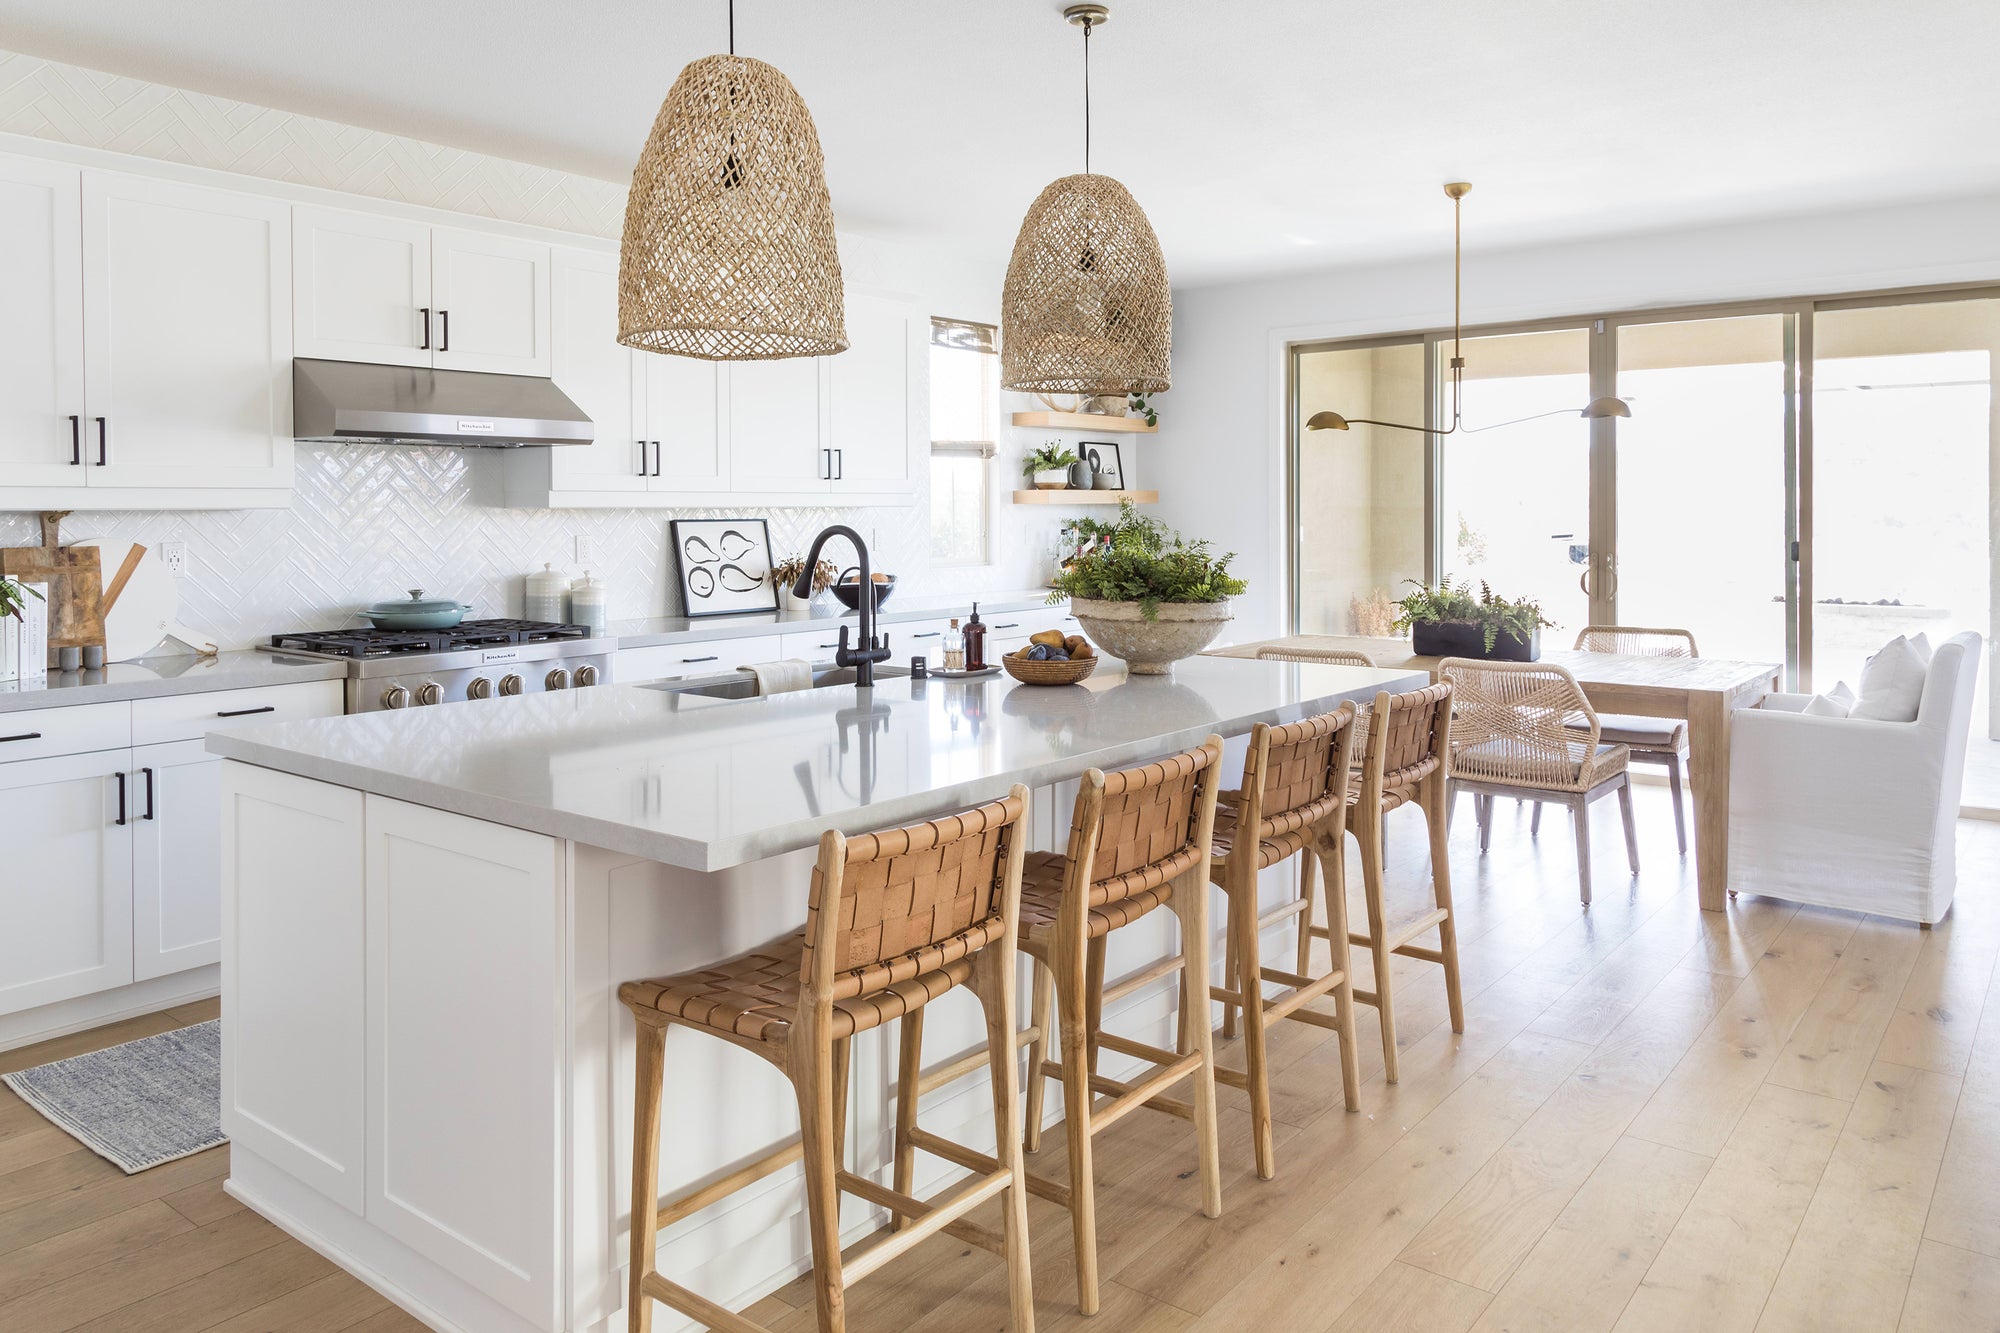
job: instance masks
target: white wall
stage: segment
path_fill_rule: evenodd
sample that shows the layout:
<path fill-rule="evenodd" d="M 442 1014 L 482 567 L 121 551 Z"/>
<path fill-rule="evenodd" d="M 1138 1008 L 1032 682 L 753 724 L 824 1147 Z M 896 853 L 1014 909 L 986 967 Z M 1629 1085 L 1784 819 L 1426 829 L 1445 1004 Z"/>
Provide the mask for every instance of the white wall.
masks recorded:
<path fill-rule="evenodd" d="M 930 567 L 927 486 L 907 507 L 560 511 L 509 510 L 500 504 L 499 458 L 476 451 L 300 444 L 292 509 L 264 511 L 77 513 L 64 525 L 65 536 L 188 543 L 188 573 L 181 581 L 182 619 L 229 647 L 247 646 L 279 631 L 348 624 L 354 608 L 420 585 L 433 595 L 460 597 L 488 616 L 520 613 L 520 578 L 546 561 L 573 568 L 576 536 L 590 536 L 597 550 L 593 572 L 608 579 L 612 619 L 658 616 L 679 611 L 666 528 L 670 518 L 761 513 L 770 520 L 774 552 L 799 551 L 826 524 L 845 521 L 871 537 L 877 568 L 897 572 L 906 595 L 1023 588 L 1044 581 L 1059 514 L 996 503 L 991 563 L 975 569 Z M 0 50 L 0 134 L 47 140 L 603 237 L 619 235 L 625 186 Z M 841 232 L 840 245 L 847 284 L 909 294 L 926 313 L 997 321 L 1006 254 L 966 256 L 904 238 Z M 1040 441 L 1004 430 L 992 483 L 1001 497 L 1016 483 L 1020 451 Z M 0 512 L 0 547 L 39 541 L 34 514 Z M 927 384 L 914 389 L 927 414 Z M 646 127 L 634 126 L 634 154 Z"/>
<path fill-rule="evenodd" d="M 1283 348 L 1288 341 L 1359 336 L 1450 325 L 1451 269 L 1448 251 L 1427 259 L 1176 291 L 1174 390 L 1160 399 L 1161 423 L 1147 483 L 1161 489 L 1160 517 L 1239 555 L 1235 569 L 1251 583 L 1227 636 L 1239 641 L 1286 631 Z M 1474 324 L 1720 301 L 1815 295 L 1923 285 L 2000 281 L 2000 195 L 1578 242 L 1535 249 L 1469 253 L 1465 263 L 1465 321 Z"/>

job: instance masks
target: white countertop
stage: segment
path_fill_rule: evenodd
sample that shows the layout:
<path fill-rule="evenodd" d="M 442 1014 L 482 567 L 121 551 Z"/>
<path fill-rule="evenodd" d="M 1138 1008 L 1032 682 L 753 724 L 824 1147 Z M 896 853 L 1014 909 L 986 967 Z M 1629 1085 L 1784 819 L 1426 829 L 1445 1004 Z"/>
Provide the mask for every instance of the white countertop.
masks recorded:
<path fill-rule="evenodd" d="M 1428 684 L 1423 673 L 1199 657 L 1179 662 L 1172 677 L 1127 677 L 1111 659 L 1082 687 L 1021 686 L 1003 675 L 965 682 L 885 680 L 867 694 L 844 686 L 734 702 L 620 686 L 242 728 L 208 737 L 211 752 L 248 763 L 696 870 L 720 870 L 812 845 L 827 827 L 854 833 L 908 822 L 1002 794 L 1016 780 L 1034 788 L 1196 745 L 1209 733 L 1240 734 L 1257 722 L 1287 722 L 1376 694 Z"/>
<path fill-rule="evenodd" d="M 762 634 L 795 632 L 842 624 L 858 625 L 859 616 L 836 604 L 839 616 L 770 612 L 736 616 L 697 618 L 674 616 L 609 622 L 606 637 L 616 638 L 620 649 L 675 643 L 689 643 Z M 1050 607 L 1046 589 L 1001 591 L 985 595 L 952 594 L 939 596 L 900 598 L 892 595 L 880 609 L 879 625 L 957 615 L 963 617 L 976 601 L 984 621 L 997 614 Z"/>
<path fill-rule="evenodd" d="M 50 671 L 46 678 L 0 682 L 0 713 L 40 708 L 346 678 L 347 663 L 275 655 L 261 651 L 230 651 L 206 658 L 191 654 L 154 657 L 126 663 L 112 663 L 99 670 Z"/>

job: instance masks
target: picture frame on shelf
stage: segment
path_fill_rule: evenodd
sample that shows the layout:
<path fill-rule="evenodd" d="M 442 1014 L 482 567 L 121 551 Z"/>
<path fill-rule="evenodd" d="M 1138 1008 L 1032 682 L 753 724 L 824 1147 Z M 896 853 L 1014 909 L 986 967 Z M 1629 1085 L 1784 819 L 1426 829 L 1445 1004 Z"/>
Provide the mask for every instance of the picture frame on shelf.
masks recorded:
<path fill-rule="evenodd" d="M 771 581 L 772 556 L 767 520 L 747 518 L 671 520 L 669 525 L 685 614 L 690 619 L 778 610 L 777 590 Z"/>
<path fill-rule="evenodd" d="M 1076 450 L 1079 457 L 1088 464 L 1093 462 L 1092 474 L 1095 479 L 1095 489 L 1110 490 L 1132 489 L 1124 471 L 1120 447 L 1116 442 L 1084 440 L 1078 443 Z"/>

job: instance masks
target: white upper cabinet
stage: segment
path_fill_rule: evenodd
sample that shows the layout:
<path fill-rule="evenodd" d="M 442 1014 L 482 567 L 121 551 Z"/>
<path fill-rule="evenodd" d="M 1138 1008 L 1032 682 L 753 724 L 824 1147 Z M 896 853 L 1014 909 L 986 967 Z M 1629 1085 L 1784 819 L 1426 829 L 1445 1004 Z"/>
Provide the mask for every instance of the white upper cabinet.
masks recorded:
<path fill-rule="evenodd" d="M 84 483 L 80 420 L 84 412 L 81 262 L 81 172 L 76 168 L 29 159 L 0 158 L 0 337 L 0 486 L 64 486 Z"/>
<path fill-rule="evenodd" d="M 643 434 L 643 396 L 633 352 L 617 342 L 617 257 L 597 252 L 559 250 L 553 258 L 551 343 L 553 381 L 589 416 L 597 432 L 589 446 L 560 446 L 547 449 L 548 489 L 560 491 L 645 492 L 651 483 L 651 449 Z"/>
<path fill-rule="evenodd" d="M 469 231 L 439 228 L 432 235 L 432 291 L 436 320 L 434 365 L 440 368 L 546 376 L 551 373 L 550 330 L 550 246 Z"/>
<path fill-rule="evenodd" d="M 732 490 L 750 492 L 826 494 L 833 469 L 822 435 L 822 366 L 820 358 L 793 358 L 784 360 L 734 362 L 726 369 Z"/>
<path fill-rule="evenodd" d="M 648 352 L 633 352 L 640 370 L 646 432 L 653 451 L 652 490 L 667 493 L 707 493 L 731 489 L 733 480 L 721 422 L 722 374 L 715 362 Z"/>
<path fill-rule="evenodd" d="M 432 282 L 431 228 L 425 224 L 333 209 L 302 207 L 294 209 L 295 354 L 302 357 L 419 366 L 431 365 L 430 306 Z"/>
<path fill-rule="evenodd" d="M 833 451 L 833 491 L 887 492 L 909 490 L 913 475 L 912 455 L 916 421 L 913 386 L 922 382 L 912 367 L 914 313 L 907 304 L 868 295 L 849 295 L 845 306 L 851 346 L 847 352 L 828 358 L 830 446 Z"/>
<path fill-rule="evenodd" d="M 301 206 L 294 211 L 297 355 L 318 358 L 532 375 L 551 374 L 551 247 L 536 242 L 343 210 Z"/>
<path fill-rule="evenodd" d="M 292 478 L 291 370 L 292 340 L 290 209 L 279 201 L 140 177 L 88 171 L 83 176 L 83 242 L 86 422 L 82 440 L 89 486 L 135 488 L 290 488 Z"/>

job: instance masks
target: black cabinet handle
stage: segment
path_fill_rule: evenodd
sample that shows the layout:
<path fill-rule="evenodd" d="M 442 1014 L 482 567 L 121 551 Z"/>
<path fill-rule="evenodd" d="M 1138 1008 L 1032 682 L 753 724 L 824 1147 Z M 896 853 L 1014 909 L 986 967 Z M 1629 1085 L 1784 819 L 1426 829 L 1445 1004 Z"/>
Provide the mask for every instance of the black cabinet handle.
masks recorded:
<path fill-rule="evenodd" d="M 99 416 L 94 418 L 97 427 L 98 439 L 98 452 L 97 465 L 101 467 L 107 465 L 107 426 L 106 417 Z"/>
<path fill-rule="evenodd" d="M 822 470 L 820 474 L 822 479 L 832 479 L 832 449 L 822 449 Z"/>
<path fill-rule="evenodd" d="M 926 639 L 936 637 L 941 637 L 941 632 L 934 631 L 932 632 L 916 633 L 910 636 L 915 639 Z"/>
<path fill-rule="evenodd" d="M 638 461 L 636 475 L 643 477 L 649 476 L 649 442 L 643 439 L 639 439 L 635 441 L 638 448 Z"/>
<path fill-rule="evenodd" d="M 275 705 L 265 705 L 265 706 L 232 710 L 218 711 L 215 715 L 219 718 L 228 718 L 275 712 Z"/>
<path fill-rule="evenodd" d="M 844 479 L 844 449 L 834 449 L 835 468 L 834 479 Z"/>
<path fill-rule="evenodd" d="M 121 771 L 115 774 L 118 785 L 118 814 L 114 824 L 120 826 L 127 825 L 127 791 L 126 782 L 127 774 Z"/>
<path fill-rule="evenodd" d="M 1009 622 L 992 626 L 993 629 L 1009 629 L 1019 627 L 1020 622 Z"/>
<path fill-rule="evenodd" d="M 82 465 L 81 417 L 73 414 L 68 417 L 72 432 L 72 451 L 71 466 L 78 466 Z"/>
<path fill-rule="evenodd" d="M 441 335 L 439 351 L 448 352 L 449 348 L 449 311 L 440 309 L 438 313 L 441 325 Z"/>
<path fill-rule="evenodd" d="M 419 350 L 430 350 L 431 344 L 431 307 L 421 307 L 419 312 L 423 320 L 423 337 Z"/>
<path fill-rule="evenodd" d="M 154 771 L 151 767 L 144 767 L 141 771 L 145 776 L 146 799 L 146 811 L 142 818 L 147 821 L 153 821 L 155 817 L 155 794 Z"/>
<path fill-rule="evenodd" d="M 7 736 L 0 736 L 0 743 L 4 743 L 37 739 L 41 739 L 44 734 L 38 731 Z"/>
<path fill-rule="evenodd" d="M 655 440 L 652 443 L 654 460 L 651 474 L 654 478 L 661 476 L 662 456 L 661 441 Z"/>
<path fill-rule="evenodd" d="M 689 657 L 681 659 L 684 664 L 688 664 L 715 661 L 718 660 L 718 655 L 708 655 L 710 656 Z"/>

